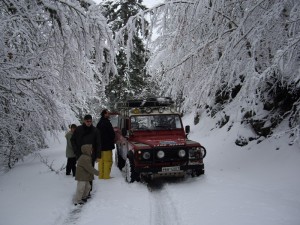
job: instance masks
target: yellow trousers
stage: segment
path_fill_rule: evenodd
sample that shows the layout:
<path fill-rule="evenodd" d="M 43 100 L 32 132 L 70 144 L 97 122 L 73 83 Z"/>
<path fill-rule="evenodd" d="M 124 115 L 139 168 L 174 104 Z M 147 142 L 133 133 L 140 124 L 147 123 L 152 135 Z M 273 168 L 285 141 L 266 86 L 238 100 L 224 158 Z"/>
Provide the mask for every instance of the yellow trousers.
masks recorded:
<path fill-rule="evenodd" d="M 112 164 L 112 150 L 103 151 L 102 149 L 101 154 L 101 158 L 98 163 L 99 177 L 99 179 L 110 179 L 110 175 Z"/>

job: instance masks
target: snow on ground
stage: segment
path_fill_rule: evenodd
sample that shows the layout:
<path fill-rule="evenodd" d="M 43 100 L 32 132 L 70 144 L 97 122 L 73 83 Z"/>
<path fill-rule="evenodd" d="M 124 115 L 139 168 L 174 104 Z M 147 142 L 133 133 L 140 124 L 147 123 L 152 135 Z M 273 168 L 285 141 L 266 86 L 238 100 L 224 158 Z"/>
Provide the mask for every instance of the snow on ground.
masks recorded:
<path fill-rule="evenodd" d="M 0 225 L 57 225 L 68 224 L 89 225 L 96 224 L 119 225 L 220 225 L 300 225 L 300 177 L 298 173 L 300 169 L 300 151 L 299 146 L 289 146 L 286 138 L 265 140 L 258 144 L 254 141 L 243 147 L 236 146 L 234 142 L 238 135 L 247 135 L 245 130 L 233 126 L 229 133 L 226 127 L 211 130 L 213 122 L 208 120 L 203 120 L 196 126 L 192 126 L 192 116 L 186 116 L 184 122 L 191 125 L 191 133 L 189 137 L 202 143 L 206 148 L 208 153 L 205 159 L 206 174 L 196 178 L 187 177 L 183 179 L 163 181 L 149 190 L 144 183 L 126 183 L 123 175 L 114 165 L 112 171 L 112 180 L 101 180 L 95 179 L 92 199 L 80 209 L 72 205 L 72 198 L 76 188 L 76 183 L 72 176 L 66 176 L 64 170 L 57 173 L 52 171 L 36 156 L 32 155 L 25 158 L 23 162 L 19 162 L 14 169 L 5 174 L 0 174 Z M 66 163 L 64 134 L 62 133 L 58 140 L 49 136 L 49 148 L 41 150 L 40 154 L 57 170 Z"/>

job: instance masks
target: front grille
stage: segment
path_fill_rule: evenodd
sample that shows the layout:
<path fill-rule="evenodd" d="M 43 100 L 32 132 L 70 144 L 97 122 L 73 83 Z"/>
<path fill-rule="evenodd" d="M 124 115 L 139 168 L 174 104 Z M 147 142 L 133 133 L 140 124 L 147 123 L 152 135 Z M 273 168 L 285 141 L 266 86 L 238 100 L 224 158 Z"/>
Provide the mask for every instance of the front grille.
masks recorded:
<path fill-rule="evenodd" d="M 141 157 L 139 159 L 143 162 L 151 163 L 168 162 L 172 162 L 187 161 L 188 159 L 188 150 L 186 149 L 185 148 L 186 154 L 184 157 L 179 157 L 178 155 L 178 151 L 184 148 L 154 148 L 156 149 L 147 150 L 143 150 L 141 155 L 146 151 L 150 153 L 151 155 L 151 157 L 150 158 L 146 160 Z M 157 153 L 158 151 L 162 151 L 165 153 L 164 157 L 160 159 L 160 158 L 157 157 Z"/>
<path fill-rule="evenodd" d="M 179 158 L 178 153 L 179 149 L 156 149 L 155 152 L 154 156 L 154 160 L 157 162 L 169 162 L 178 161 L 182 161 L 185 159 L 180 157 Z M 164 151 L 165 155 L 162 159 L 159 159 L 157 156 L 157 152 L 161 150 Z"/>

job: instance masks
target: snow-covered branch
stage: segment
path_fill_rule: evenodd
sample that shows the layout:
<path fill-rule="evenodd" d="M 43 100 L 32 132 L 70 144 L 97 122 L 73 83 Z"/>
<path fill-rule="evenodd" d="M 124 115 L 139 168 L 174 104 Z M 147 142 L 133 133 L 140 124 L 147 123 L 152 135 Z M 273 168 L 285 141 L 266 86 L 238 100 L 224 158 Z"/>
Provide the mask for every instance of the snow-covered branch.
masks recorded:
<path fill-rule="evenodd" d="M 2 0 L 0 4 L 0 71 L 2 75 L 0 79 L 0 88 L 1 92 L 0 101 L 0 139 L 3 144 L 0 148 L 0 153 L 12 151 L 14 159 L 21 158 L 25 155 L 39 148 L 44 145 L 45 131 L 53 133 L 66 128 L 68 123 L 75 122 L 74 112 L 79 115 L 89 109 L 89 99 L 97 99 L 96 90 L 102 86 L 109 73 L 115 73 L 115 55 L 111 32 L 107 25 L 106 20 L 101 13 L 101 8 L 95 4 L 73 0 L 34 0 L 30 1 L 24 0 Z M 9 148 L 4 146 L 14 146 Z"/>
<path fill-rule="evenodd" d="M 152 44 L 154 52 L 147 65 L 150 72 L 161 85 L 164 95 L 170 95 L 182 103 L 182 111 L 206 112 L 212 116 L 219 112 L 230 115 L 230 121 L 248 121 L 259 135 L 271 134 L 278 126 L 286 120 L 290 120 L 290 132 L 296 132 L 299 125 L 299 93 L 299 54 L 300 50 L 299 37 L 300 32 L 299 13 L 299 2 L 289 0 L 279 1 L 268 1 L 264 0 L 254 1 L 199 1 L 188 4 L 178 1 L 167 1 L 167 4 L 160 4 L 151 11 L 151 24 L 158 36 Z M 247 115 L 252 115 L 250 120 Z M 130 29 L 129 25 L 125 28 Z"/>

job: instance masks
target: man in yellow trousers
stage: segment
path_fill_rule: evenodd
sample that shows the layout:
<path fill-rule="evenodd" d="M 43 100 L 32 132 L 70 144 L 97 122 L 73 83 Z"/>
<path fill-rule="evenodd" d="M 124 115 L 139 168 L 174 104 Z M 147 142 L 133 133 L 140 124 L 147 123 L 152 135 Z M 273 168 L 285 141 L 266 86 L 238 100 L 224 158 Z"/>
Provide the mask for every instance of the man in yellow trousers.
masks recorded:
<path fill-rule="evenodd" d="M 110 115 L 109 111 L 105 108 L 101 113 L 101 117 L 97 125 L 98 130 L 99 128 L 101 139 L 101 158 L 98 163 L 99 177 L 99 179 L 111 179 L 110 174 L 113 161 L 112 160 L 112 151 L 115 147 L 114 143 L 115 137 L 115 133 L 111 123 L 109 119 Z"/>

